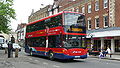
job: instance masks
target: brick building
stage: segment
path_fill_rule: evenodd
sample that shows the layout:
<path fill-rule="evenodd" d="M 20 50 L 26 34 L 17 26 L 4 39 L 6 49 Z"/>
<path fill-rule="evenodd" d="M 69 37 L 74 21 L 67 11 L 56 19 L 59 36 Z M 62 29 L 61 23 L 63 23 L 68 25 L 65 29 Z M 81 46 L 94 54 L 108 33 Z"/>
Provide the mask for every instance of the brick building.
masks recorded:
<path fill-rule="evenodd" d="M 28 23 L 33 22 L 42 18 L 49 16 L 49 12 L 48 11 L 51 6 L 52 5 L 47 5 L 46 7 L 40 8 L 41 9 L 35 12 L 34 11 L 33 9 L 32 12 L 30 16 L 28 18 L 28 22 L 30 22 Z"/>
<path fill-rule="evenodd" d="M 120 4 L 119 0 L 54 0 L 53 9 L 56 14 L 55 10 L 56 11 L 57 9 L 57 12 L 66 11 L 72 11 L 76 12 L 85 13 L 86 17 L 86 22 L 87 32 L 88 36 L 87 34 L 88 42 L 88 48 L 92 48 L 92 47 L 96 50 L 98 50 L 102 48 L 105 48 L 110 47 L 113 53 L 118 52 L 120 52 L 120 24 L 119 22 L 120 18 L 119 16 L 120 12 L 119 14 L 120 9 L 119 4 Z M 93 47 L 92 45 L 93 43 Z"/>

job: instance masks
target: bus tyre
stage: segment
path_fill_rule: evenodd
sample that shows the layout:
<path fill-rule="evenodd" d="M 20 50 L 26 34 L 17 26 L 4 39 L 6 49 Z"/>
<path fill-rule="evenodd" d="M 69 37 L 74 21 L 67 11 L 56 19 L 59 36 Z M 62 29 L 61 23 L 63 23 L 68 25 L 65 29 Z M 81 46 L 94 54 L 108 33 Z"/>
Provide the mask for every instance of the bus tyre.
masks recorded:
<path fill-rule="evenodd" d="M 30 54 L 31 57 L 33 54 L 31 49 L 29 54 Z"/>
<path fill-rule="evenodd" d="M 69 61 L 73 61 L 75 59 L 69 59 Z"/>
<path fill-rule="evenodd" d="M 48 56 L 50 60 L 54 60 L 54 54 L 51 50 L 49 53 L 49 56 Z"/>

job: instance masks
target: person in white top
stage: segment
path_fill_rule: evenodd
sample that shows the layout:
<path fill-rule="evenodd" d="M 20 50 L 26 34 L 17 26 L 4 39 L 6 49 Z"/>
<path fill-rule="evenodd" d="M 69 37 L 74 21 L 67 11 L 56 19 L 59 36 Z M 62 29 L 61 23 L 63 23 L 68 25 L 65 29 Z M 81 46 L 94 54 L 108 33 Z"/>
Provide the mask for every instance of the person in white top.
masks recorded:
<path fill-rule="evenodd" d="M 111 50 L 108 46 L 106 51 L 108 55 L 109 53 L 110 57 L 111 59 L 112 53 L 111 55 Z"/>

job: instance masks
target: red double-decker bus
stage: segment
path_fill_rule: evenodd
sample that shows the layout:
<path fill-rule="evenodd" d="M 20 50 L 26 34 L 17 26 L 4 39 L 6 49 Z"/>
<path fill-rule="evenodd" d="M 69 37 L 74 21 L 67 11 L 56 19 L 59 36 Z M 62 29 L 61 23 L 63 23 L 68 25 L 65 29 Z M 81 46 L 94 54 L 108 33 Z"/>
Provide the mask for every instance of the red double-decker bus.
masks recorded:
<path fill-rule="evenodd" d="M 26 29 L 26 33 L 25 48 L 25 52 L 30 54 L 31 55 L 37 55 L 46 56 L 50 58 L 52 61 L 54 58 L 61 59 L 76 59 L 80 58 L 82 59 L 87 58 L 86 40 L 86 31 L 85 18 L 84 14 L 73 12 L 63 11 L 63 12 L 50 16 L 47 17 L 31 23 L 27 24 Z"/>

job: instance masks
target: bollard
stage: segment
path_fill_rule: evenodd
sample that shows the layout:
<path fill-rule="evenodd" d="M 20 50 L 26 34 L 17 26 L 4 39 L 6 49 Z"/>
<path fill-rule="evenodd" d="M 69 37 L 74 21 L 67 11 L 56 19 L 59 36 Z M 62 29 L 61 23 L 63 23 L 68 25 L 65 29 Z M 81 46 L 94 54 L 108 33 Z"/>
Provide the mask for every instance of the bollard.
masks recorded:
<path fill-rule="evenodd" d="M 5 48 L 5 54 L 7 54 L 7 48 Z"/>
<path fill-rule="evenodd" d="M 17 47 L 15 50 L 15 58 L 19 57 L 18 56 L 19 49 Z"/>

